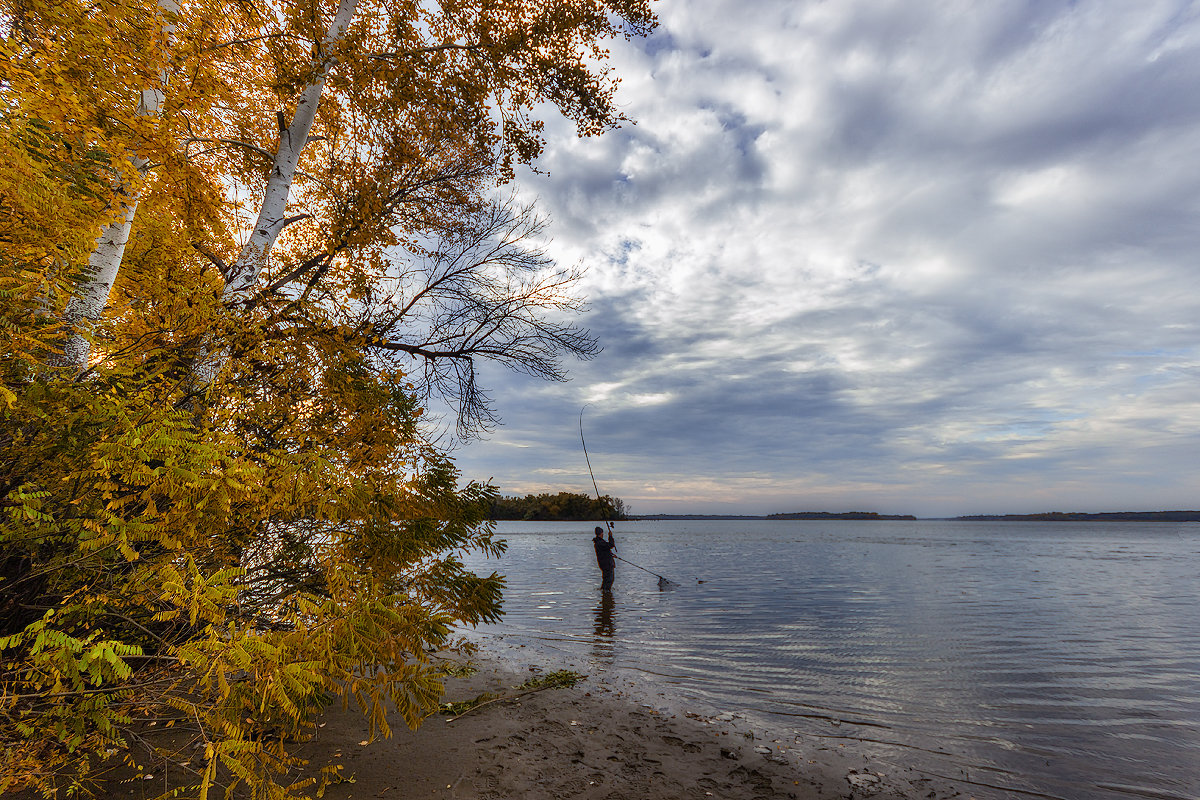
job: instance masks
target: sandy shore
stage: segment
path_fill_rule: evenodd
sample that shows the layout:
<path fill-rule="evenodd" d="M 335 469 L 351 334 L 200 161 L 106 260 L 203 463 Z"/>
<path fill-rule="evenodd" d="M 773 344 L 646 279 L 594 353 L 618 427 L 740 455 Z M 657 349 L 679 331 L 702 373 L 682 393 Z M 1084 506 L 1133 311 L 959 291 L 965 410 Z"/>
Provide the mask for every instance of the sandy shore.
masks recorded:
<path fill-rule="evenodd" d="M 370 741 L 363 715 L 336 707 L 323 714 L 313 737 L 292 752 L 310 762 L 300 777 L 318 774 L 323 765 L 340 763 L 345 780 L 327 787 L 326 800 L 992 800 L 1019 796 L 874 761 L 861 741 L 848 736 L 773 738 L 737 712 L 706 715 L 649 703 L 637 686 L 602 673 L 566 688 L 548 688 L 505 700 L 500 698 L 452 720 L 443 714 L 429 717 L 417 731 L 410 731 L 397 719 L 391 738 Z M 518 694 L 520 685 L 542 674 L 539 666 L 513 667 L 512 662 L 484 656 L 471 662 L 479 671 L 447 682 L 446 702 L 470 701 L 484 693 L 509 698 Z M 160 766 L 148 767 L 147 773 L 109 780 L 100 790 L 101 797 L 149 800 L 169 788 Z M 32 792 L 15 793 L 13 800 L 34 800 Z"/>
<path fill-rule="evenodd" d="M 560 800 L 565 797 L 586 800 L 705 798 L 744 800 L 866 798 L 914 800 L 977 796 L 911 770 L 877 769 L 849 742 L 771 740 L 751 729 L 747 721 L 730 712 L 711 717 L 690 713 L 672 713 L 637 700 L 622 688 L 587 679 L 570 688 L 545 689 L 513 701 L 489 703 L 449 723 L 446 716 L 431 716 L 418 731 L 399 730 L 389 739 L 366 743 L 366 727 L 360 715 L 337 710 L 326 714 L 316 735 L 302 754 L 316 766 L 333 759 L 353 781 L 331 786 L 324 795 L 331 800 L 378 798 L 488 800 Z M 484 692 L 508 694 L 537 671 L 520 675 L 486 660 L 477 674 L 448 682 L 446 701 L 469 700 Z"/>

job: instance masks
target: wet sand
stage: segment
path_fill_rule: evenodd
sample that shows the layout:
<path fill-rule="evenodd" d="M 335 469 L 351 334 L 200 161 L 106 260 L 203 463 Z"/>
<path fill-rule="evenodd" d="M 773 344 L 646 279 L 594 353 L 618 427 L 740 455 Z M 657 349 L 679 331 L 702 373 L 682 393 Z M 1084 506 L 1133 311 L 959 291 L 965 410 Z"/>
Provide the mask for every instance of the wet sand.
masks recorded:
<path fill-rule="evenodd" d="M 325 788 L 326 800 L 645 800 L 847 800 L 863 798 L 878 800 L 995 800 L 1020 796 L 963 781 L 950 780 L 908 767 L 873 760 L 864 744 L 851 735 L 807 736 L 777 739 L 734 711 L 710 715 L 655 706 L 634 683 L 600 674 L 564 688 L 548 688 L 522 694 L 520 686 L 543 672 L 535 665 L 516 672 L 511 662 L 484 656 L 470 662 L 479 669 L 467 677 L 447 679 L 444 702 L 464 702 L 486 694 L 501 697 L 456 718 L 434 714 L 413 732 L 395 717 L 392 737 L 369 741 L 366 717 L 356 711 L 333 707 L 319 719 L 313 737 L 291 751 L 309 764 L 293 778 L 315 777 L 326 764 L 340 764 L 344 779 Z M 143 774 L 123 768 L 99 787 L 99 797 L 151 800 L 172 786 L 161 766 L 148 764 Z M 14 793 L 13 800 L 35 800 L 32 791 Z"/>
<path fill-rule="evenodd" d="M 492 702 L 448 723 L 446 716 L 431 716 L 418 731 L 396 730 L 391 738 L 366 743 L 366 725 L 360 714 L 338 710 L 327 713 L 301 755 L 310 759 L 313 771 L 328 760 L 344 765 L 343 773 L 354 781 L 329 786 L 324 795 L 331 800 L 379 798 L 489 800 L 560 800 L 567 797 L 588 800 L 706 798 L 729 800 L 831 800 L 835 798 L 925 799 L 985 797 L 911 770 L 877 769 L 851 740 L 772 740 L 752 729 L 746 720 L 730 712 L 711 717 L 687 712 L 675 713 L 640 701 L 620 685 L 608 685 L 590 678 L 570 688 L 548 688 L 511 701 Z M 538 670 L 523 675 L 486 660 L 477 674 L 448 681 L 446 701 L 464 701 L 484 693 L 509 694 Z"/>

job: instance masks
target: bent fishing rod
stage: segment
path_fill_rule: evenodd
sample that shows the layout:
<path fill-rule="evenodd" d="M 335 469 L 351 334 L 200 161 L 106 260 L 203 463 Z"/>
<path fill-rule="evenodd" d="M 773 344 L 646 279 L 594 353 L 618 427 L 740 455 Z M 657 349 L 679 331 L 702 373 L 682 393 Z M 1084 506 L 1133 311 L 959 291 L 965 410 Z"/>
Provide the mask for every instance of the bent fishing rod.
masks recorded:
<path fill-rule="evenodd" d="M 586 404 L 580 411 L 579 422 L 579 426 L 582 446 L 588 469 L 598 501 L 605 514 L 604 521 L 611 533 L 613 527 L 613 523 L 607 519 L 607 507 L 601 498 L 596 480 L 590 464 L 590 459 L 587 453 L 583 430 L 583 413 L 587 406 Z"/>
<path fill-rule="evenodd" d="M 589 472 L 597 498 L 606 515 L 605 522 L 611 535 L 613 528 L 613 523 L 607 519 L 607 505 L 602 500 L 586 448 L 583 429 L 583 413 L 587 406 L 586 404 L 580 411 L 579 424 L 581 443 Z M 614 558 L 644 571 L 657 577 L 661 584 L 677 585 L 674 581 L 625 559 L 613 553 Z"/>

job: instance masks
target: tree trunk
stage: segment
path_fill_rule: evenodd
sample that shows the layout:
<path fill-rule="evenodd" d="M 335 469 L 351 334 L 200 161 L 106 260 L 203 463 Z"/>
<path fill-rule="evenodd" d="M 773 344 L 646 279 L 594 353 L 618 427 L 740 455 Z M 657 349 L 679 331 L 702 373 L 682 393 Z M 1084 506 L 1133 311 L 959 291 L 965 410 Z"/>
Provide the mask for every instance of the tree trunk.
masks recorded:
<path fill-rule="evenodd" d="M 61 353 L 49 359 L 50 367 L 70 367 L 78 371 L 86 366 L 90 353 L 90 331 L 103 313 L 120 267 L 140 197 L 140 188 L 136 190 L 122 182 L 117 188 L 117 197 L 123 197 L 124 214 L 104 229 L 89 257 L 87 271 L 65 309 L 63 320 L 68 333 Z M 142 90 L 137 112 L 137 116 L 157 116 L 164 101 L 169 75 L 165 67 L 160 73 L 160 87 Z M 159 0 L 160 9 L 172 16 L 178 13 L 178 0 Z M 143 178 L 148 170 L 148 160 L 134 156 L 133 164 Z M 164 27 L 164 34 L 169 37 L 174 31 L 175 25 L 169 21 Z"/>
<path fill-rule="evenodd" d="M 71 367 L 77 371 L 85 368 L 90 352 L 90 329 L 103 313 L 118 272 L 139 200 L 136 195 L 129 200 L 124 216 L 105 228 L 89 258 L 87 273 L 68 303 L 62 319 L 68 332 L 61 352 L 49 360 L 52 367 Z"/>
<path fill-rule="evenodd" d="M 303 150 L 307 143 L 327 77 L 336 61 L 333 52 L 343 39 L 355 12 L 358 0 L 341 0 L 335 16 L 317 51 L 316 71 L 313 80 L 303 91 L 290 124 L 280 124 L 280 137 L 255 227 L 226 276 L 222 299 L 227 307 L 235 307 L 249 299 L 268 260 L 275 241 L 287 223 L 286 210 L 292 184 Z M 202 348 L 192 365 L 192 395 L 203 392 L 219 375 L 229 357 L 226 349 L 211 351 L 207 346 Z"/>
<path fill-rule="evenodd" d="M 291 187 L 302 152 L 307 143 L 327 77 L 335 62 L 333 51 L 343 38 L 356 9 L 357 0 L 341 0 L 337 13 L 317 52 L 318 64 L 313 81 L 303 91 L 290 124 L 281 128 L 279 142 L 255 227 L 226 278 L 222 299 L 227 305 L 243 301 L 249 296 L 266 264 L 275 241 L 285 225 L 285 213 Z"/>

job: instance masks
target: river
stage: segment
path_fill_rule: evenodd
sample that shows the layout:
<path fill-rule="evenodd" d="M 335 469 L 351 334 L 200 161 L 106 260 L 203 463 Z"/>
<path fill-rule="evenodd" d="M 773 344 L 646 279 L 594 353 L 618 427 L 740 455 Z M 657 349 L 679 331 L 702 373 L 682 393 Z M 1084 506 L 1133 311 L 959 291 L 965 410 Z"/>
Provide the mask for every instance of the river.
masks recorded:
<path fill-rule="evenodd" d="M 615 592 L 601 594 L 588 523 L 499 523 L 509 551 L 497 562 L 474 556 L 467 561 L 476 571 L 506 574 L 505 619 L 474 634 L 538 652 L 548 663 L 583 664 L 590 672 L 629 674 L 688 709 L 739 710 L 790 736 L 846 736 L 864 741 L 890 759 L 1020 795 L 1069 799 L 1200 798 L 1200 523 L 876 521 L 709 521 L 621 522 L 617 527 L 618 561 Z M 633 564 L 669 579 L 670 586 Z"/>

